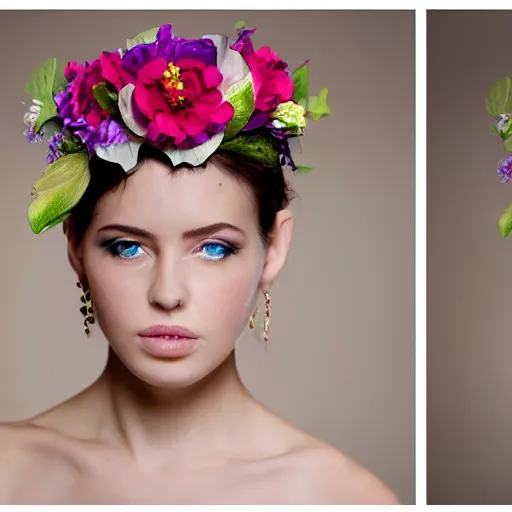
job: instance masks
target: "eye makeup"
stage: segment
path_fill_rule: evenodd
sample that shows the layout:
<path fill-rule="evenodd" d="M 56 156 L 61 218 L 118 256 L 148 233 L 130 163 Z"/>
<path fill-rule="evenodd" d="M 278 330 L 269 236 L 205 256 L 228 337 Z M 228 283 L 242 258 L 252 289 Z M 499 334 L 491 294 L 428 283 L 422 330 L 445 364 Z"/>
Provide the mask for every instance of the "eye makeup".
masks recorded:
<path fill-rule="evenodd" d="M 222 261 L 233 255 L 237 254 L 240 248 L 237 244 L 223 240 L 208 240 L 200 244 L 193 252 L 207 261 L 216 262 Z M 142 247 L 137 241 L 120 238 L 111 238 L 99 242 L 99 246 L 108 252 L 112 257 L 121 259 L 132 260 L 141 256 L 144 252 Z"/>

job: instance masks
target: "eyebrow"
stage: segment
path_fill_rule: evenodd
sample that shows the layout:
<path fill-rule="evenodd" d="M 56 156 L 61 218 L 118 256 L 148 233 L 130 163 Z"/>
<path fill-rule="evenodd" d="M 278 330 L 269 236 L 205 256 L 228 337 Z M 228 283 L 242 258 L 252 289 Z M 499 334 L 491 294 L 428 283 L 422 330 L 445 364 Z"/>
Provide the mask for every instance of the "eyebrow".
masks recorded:
<path fill-rule="evenodd" d="M 223 229 L 231 229 L 245 235 L 244 231 L 236 226 L 226 222 L 217 223 L 202 227 L 187 231 L 183 233 L 183 239 L 192 239 L 210 235 Z M 98 232 L 113 230 L 124 232 L 124 233 L 153 240 L 157 237 L 152 233 L 146 230 L 132 226 L 119 224 L 109 224 L 99 229 Z"/>

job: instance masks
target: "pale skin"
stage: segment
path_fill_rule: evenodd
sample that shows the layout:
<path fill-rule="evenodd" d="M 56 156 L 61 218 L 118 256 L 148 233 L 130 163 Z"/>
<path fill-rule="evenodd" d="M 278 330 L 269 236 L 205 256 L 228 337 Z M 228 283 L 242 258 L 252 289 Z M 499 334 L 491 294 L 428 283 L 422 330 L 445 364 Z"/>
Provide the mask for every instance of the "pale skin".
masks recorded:
<path fill-rule="evenodd" d="M 211 163 L 201 172 L 181 171 L 172 176 L 164 164 L 149 159 L 115 192 L 101 197 L 83 240 L 77 241 L 69 221 L 65 223 L 69 260 L 80 281 L 91 290 L 97 322 L 92 328 L 101 328 L 112 349 L 104 373 L 89 388 L 62 404 L 29 420 L 0 425 L 0 504 L 397 504 L 397 497 L 372 474 L 328 444 L 304 433 L 265 408 L 250 395 L 239 378 L 233 350 L 263 290 L 269 290 L 286 260 L 293 231 L 293 215 L 287 210 L 279 211 L 266 249 L 259 238 L 256 208 L 249 190 Z M 200 336 L 197 349 L 186 357 L 169 360 L 148 355 L 141 347 L 137 333 L 154 324 L 186 326 Z M 195 235 L 189 231 L 220 222 L 236 226 L 240 231 L 227 227 Z M 115 256 L 105 248 L 106 240 L 124 239 L 123 253 Z M 120 227 L 101 229 L 113 224 L 135 227 L 148 233 L 133 234 Z M 230 243 L 240 248 L 233 255 L 222 248 Z M 214 261 L 206 249 L 215 249 L 223 257 Z"/>

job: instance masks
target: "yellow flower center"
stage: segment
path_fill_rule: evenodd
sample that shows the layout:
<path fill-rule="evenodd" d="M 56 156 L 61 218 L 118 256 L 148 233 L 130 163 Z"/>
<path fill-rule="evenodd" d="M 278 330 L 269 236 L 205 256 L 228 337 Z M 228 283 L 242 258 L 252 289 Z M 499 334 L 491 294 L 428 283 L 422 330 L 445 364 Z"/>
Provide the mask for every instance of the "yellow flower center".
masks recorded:
<path fill-rule="evenodd" d="M 169 62 L 167 70 L 163 74 L 163 78 L 161 79 L 161 83 L 166 93 L 168 100 L 172 107 L 177 107 L 185 101 L 185 97 L 178 92 L 184 90 L 184 85 L 180 78 L 180 68 L 176 66 L 171 62 Z"/>

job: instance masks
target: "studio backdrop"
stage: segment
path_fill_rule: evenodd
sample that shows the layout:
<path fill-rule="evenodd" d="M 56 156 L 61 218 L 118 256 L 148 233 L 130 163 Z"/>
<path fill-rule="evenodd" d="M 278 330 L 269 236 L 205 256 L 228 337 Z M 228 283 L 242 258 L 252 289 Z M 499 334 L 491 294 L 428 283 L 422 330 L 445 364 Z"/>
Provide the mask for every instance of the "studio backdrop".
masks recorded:
<path fill-rule="evenodd" d="M 67 261 L 65 237 L 59 227 L 37 236 L 30 231 L 26 213 L 32 185 L 45 168 L 45 145 L 28 145 L 24 138 L 22 118 L 30 99 L 23 90 L 30 71 L 52 56 L 62 61 L 92 59 L 105 49 L 113 50 L 124 45 L 126 38 L 167 22 L 174 25 L 178 36 L 193 37 L 212 32 L 236 35 L 235 24 L 241 20 L 258 29 L 253 39 L 258 47 L 266 43 L 294 68 L 310 58 L 310 87 L 313 94 L 327 85 L 332 115 L 318 123 L 311 122 L 296 163 L 313 166 L 312 173 L 288 177 L 298 196 L 291 205 L 297 221 L 289 260 L 272 289 L 272 338 L 266 350 L 248 331 L 236 349 L 242 379 L 257 399 L 301 428 L 329 442 L 376 474 L 397 493 L 403 503 L 414 503 L 414 90 L 414 12 L 286 11 L 72 11 L 30 12 L 2 12 L 0 26 L 2 83 L 0 99 L 1 151 L 0 225 L 4 240 L 1 257 L 0 421 L 25 418 L 66 399 L 92 382 L 103 370 L 108 346 L 96 326 L 90 339 L 84 337 L 76 279 Z"/>
<path fill-rule="evenodd" d="M 512 504 L 512 454 L 510 436 L 512 429 L 512 330 L 510 324 L 510 305 L 512 297 L 512 276 L 509 269 L 512 258 L 512 241 L 499 237 L 498 219 L 512 201 L 512 184 L 501 184 L 496 172 L 499 160 L 507 155 L 499 136 L 492 131 L 494 120 L 485 110 L 485 100 L 492 84 L 503 76 L 512 76 L 511 48 L 499 41 L 500 35 L 508 33 L 512 20 L 512 11 L 430 11 L 427 16 L 428 56 L 428 125 L 427 132 L 428 226 L 427 230 L 428 260 L 427 304 L 428 326 L 428 411 L 427 445 L 428 449 L 428 503 L 436 504 Z"/>

